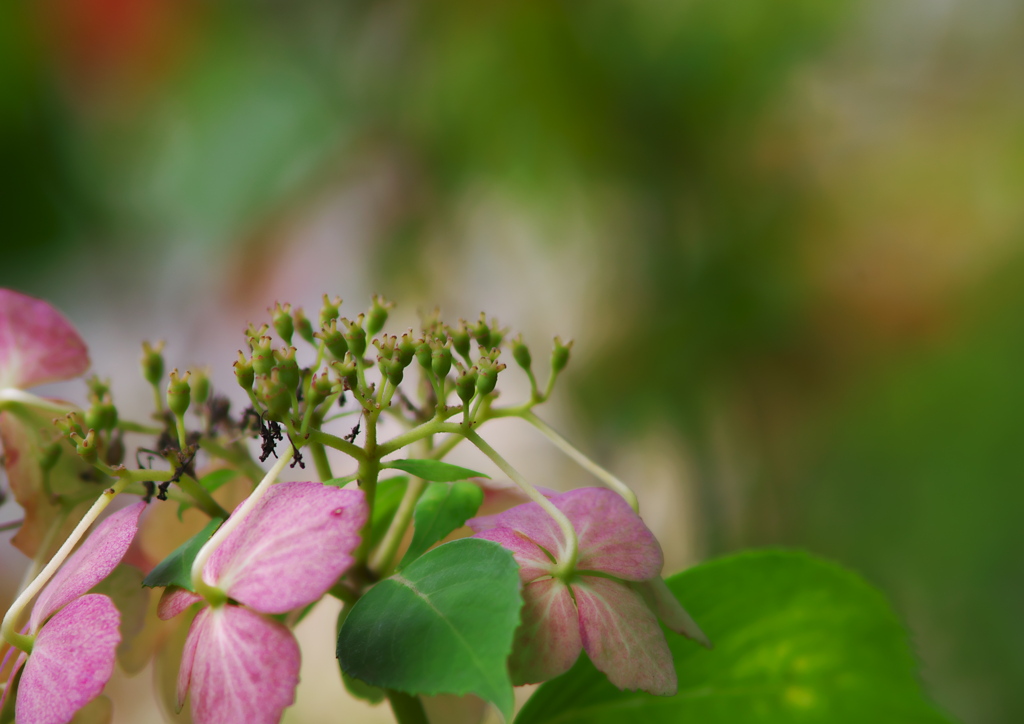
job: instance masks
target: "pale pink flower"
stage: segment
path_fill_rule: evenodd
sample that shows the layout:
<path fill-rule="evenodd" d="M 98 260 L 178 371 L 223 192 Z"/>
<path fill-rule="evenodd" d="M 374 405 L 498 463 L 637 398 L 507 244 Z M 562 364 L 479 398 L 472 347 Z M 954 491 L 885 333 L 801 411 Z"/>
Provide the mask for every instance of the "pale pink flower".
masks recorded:
<path fill-rule="evenodd" d="M 511 551 L 520 567 L 524 603 L 509 665 L 514 684 L 536 683 L 558 676 L 572 667 L 583 648 L 597 668 L 621 689 L 639 689 L 667 696 L 677 691 L 677 680 L 671 655 L 658 621 L 659 615 L 669 627 L 706 645 L 707 639 L 660 579 L 663 557 L 659 543 L 640 518 L 618 494 L 602 488 L 584 488 L 554 496 L 549 500 L 568 517 L 578 535 L 579 549 L 575 570 L 559 578 L 554 575 L 565 555 L 565 540 L 557 522 L 535 502 L 521 505 L 496 515 L 468 520 L 477 537 L 495 541 Z"/>
<path fill-rule="evenodd" d="M 64 563 L 35 600 L 26 632 L 35 637 L 31 654 L 20 653 L 15 663 L 8 686 L 14 682 L 19 670 L 23 667 L 15 704 L 16 724 L 67 724 L 78 710 L 100 694 L 113 671 L 117 646 L 120 642 L 120 614 L 108 596 L 86 593 L 109 575 L 125 555 L 137 531 L 139 518 L 146 504 L 141 501 L 109 516 Z"/>
<path fill-rule="evenodd" d="M 194 619 L 186 641 L 178 681 L 179 706 L 190 691 L 193 721 L 197 724 L 275 724 L 294 699 L 300 664 L 299 645 L 288 628 L 262 614 L 283 614 L 318 601 L 353 563 L 353 553 L 360 542 L 360 531 L 369 514 L 362 491 L 341 489 L 312 482 L 292 482 L 273 485 L 238 527 L 233 530 L 211 556 L 204 569 L 203 580 L 237 602 L 203 608 Z M 203 598 L 182 588 L 167 591 L 157 611 L 161 618 L 169 619 Z"/>

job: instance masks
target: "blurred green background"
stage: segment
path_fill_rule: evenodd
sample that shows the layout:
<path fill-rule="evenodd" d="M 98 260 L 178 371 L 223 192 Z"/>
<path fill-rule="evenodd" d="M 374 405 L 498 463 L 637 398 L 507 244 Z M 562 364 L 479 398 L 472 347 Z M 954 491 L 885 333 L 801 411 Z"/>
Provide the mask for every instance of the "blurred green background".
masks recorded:
<path fill-rule="evenodd" d="M 330 291 L 358 303 L 377 290 L 413 309 L 439 302 L 451 313 L 474 317 L 482 307 L 525 332 L 542 360 L 545 337 L 556 332 L 577 339 L 563 397 L 563 423 L 624 478 L 638 455 L 670 460 L 691 503 L 676 518 L 692 532 L 689 560 L 767 543 L 802 547 L 849 565 L 885 590 L 910 625 L 931 695 L 965 723 L 1024 722 L 1024 480 L 1024 6 L 1006 0 L 717 2 L 414 1 L 192 2 L 177 0 L 17 0 L 0 4 L 0 282 L 51 299 L 112 346 L 121 331 L 132 356 L 139 338 L 162 336 L 160 321 L 209 320 L 257 315 L 273 301 Z"/>

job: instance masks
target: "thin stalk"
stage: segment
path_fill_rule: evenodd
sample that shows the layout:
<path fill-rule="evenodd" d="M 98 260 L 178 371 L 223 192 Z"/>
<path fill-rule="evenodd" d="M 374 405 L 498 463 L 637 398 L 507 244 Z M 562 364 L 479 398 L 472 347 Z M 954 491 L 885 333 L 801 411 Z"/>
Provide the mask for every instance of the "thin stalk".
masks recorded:
<path fill-rule="evenodd" d="M 373 560 L 370 565 L 371 569 L 382 577 L 393 568 L 395 556 L 412 518 L 417 503 L 426 487 L 426 481 L 413 477 L 410 481 L 388 529 L 377 550 Z"/>
<path fill-rule="evenodd" d="M 635 512 L 639 512 L 638 500 L 634 492 L 622 481 L 592 460 L 576 448 L 534 413 L 529 410 L 520 415 L 523 419 L 531 424 L 543 434 L 558 448 L 582 467 L 598 478 L 624 498 Z"/>
<path fill-rule="evenodd" d="M 430 724 L 421 701 L 418 697 L 393 690 L 387 690 L 387 697 L 398 724 Z"/>
<path fill-rule="evenodd" d="M 0 392 L 0 409 L 5 409 L 19 404 L 39 410 L 43 410 L 63 415 L 79 408 L 75 405 L 43 398 L 26 391 L 14 388 L 2 388 Z"/>

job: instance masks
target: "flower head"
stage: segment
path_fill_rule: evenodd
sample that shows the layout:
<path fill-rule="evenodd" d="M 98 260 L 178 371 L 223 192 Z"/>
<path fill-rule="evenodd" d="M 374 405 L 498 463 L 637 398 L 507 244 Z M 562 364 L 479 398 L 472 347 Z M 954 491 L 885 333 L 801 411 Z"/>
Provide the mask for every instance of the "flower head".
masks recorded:
<path fill-rule="evenodd" d="M 139 518 L 146 504 L 140 501 L 109 516 L 67 560 L 42 591 L 33 606 L 26 632 L 34 637 L 31 655 L 20 653 L 8 681 L 14 682 L 19 669 L 24 668 L 18 685 L 15 711 L 17 724 L 67 724 L 77 711 L 100 694 L 113 671 L 117 647 L 120 642 L 120 614 L 108 596 L 86 593 L 111 573 L 125 555 L 137 531 Z"/>
<path fill-rule="evenodd" d="M 203 570 L 203 581 L 221 591 L 234 603 L 213 602 L 198 613 L 188 634 L 178 679 L 179 706 L 190 691 L 195 724 L 274 724 L 293 702 L 300 662 L 299 647 L 289 628 L 261 614 L 280 614 L 311 604 L 320 598 L 354 562 L 353 552 L 360 542 L 359 533 L 369 514 L 362 491 L 339 489 L 310 481 L 273 484 L 256 506 L 213 553 Z M 182 588 L 167 591 L 158 611 L 161 618 L 169 619 L 203 598 Z"/>
<path fill-rule="evenodd" d="M 558 524 L 536 503 L 523 504 L 497 515 L 475 518 L 467 522 L 480 538 L 496 541 L 512 552 L 519 565 L 525 603 L 509 666 L 516 685 L 547 680 L 567 671 L 585 648 L 595 667 L 604 672 L 613 684 L 623 689 L 640 689 L 663 695 L 675 694 L 677 684 L 672 658 L 658 622 L 658 614 L 672 628 L 705 644 L 707 640 L 659 578 L 664 559 L 658 542 L 640 518 L 618 494 L 602 488 L 583 488 L 552 497 L 550 501 L 570 519 L 580 541 L 576 569 L 557 578 L 566 545 Z"/>

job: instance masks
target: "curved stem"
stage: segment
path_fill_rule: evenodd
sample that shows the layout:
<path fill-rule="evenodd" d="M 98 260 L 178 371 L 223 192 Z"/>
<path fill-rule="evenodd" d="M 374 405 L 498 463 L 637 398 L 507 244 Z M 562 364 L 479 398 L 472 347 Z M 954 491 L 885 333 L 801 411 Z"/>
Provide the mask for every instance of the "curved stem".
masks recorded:
<path fill-rule="evenodd" d="M 597 477 L 626 500 L 634 512 L 639 512 L 638 500 L 634 492 L 622 481 L 582 453 L 534 413 L 530 411 L 521 412 L 520 417 L 531 424 L 543 434 L 558 448 L 582 467 Z"/>
<path fill-rule="evenodd" d="M 199 551 L 192 565 L 191 578 L 194 591 L 212 602 L 222 599 L 224 595 L 220 590 L 207 584 L 203 579 L 202 574 L 206 564 L 213 552 L 227 537 L 249 514 L 290 461 L 293 453 L 293 446 L 289 443 L 278 459 L 239 509 L 227 519 Z"/>
<path fill-rule="evenodd" d="M 0 410 L 19 404 L 39 410 L 45 410 L 63 415 L 78 408 L 78 406 L 70 403 L 64 403 L 40 397 L 32 393 L 14 388 L 2 388 L 0 392 Z"/>
<path fill-rule="evenodd" d="M 31 638 L 24 636 L 16 631 L 17 619 L 29 602 L 33 599 L 52 577 L 95 521 L 110 503 L 131 481 L 129 476 L 124 476 L 100 495 L 56 553 L 43 569 L 21 593 L 6 613 L 0 628 L 3 638 L 15 646 L 27 652 L 31 651 Z"/>

